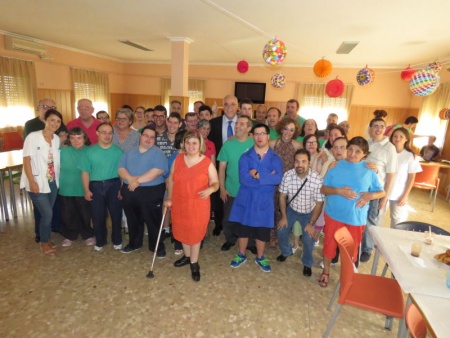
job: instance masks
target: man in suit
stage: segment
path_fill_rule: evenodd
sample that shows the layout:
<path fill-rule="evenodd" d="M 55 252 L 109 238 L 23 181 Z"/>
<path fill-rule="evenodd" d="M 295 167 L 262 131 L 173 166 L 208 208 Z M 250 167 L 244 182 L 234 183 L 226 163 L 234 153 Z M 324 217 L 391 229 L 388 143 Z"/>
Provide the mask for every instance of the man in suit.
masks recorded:
<path fill-rule="evenodd" d="M 227 141 L 227 139 L 234 135 L 234 129 L 238 116 L 237 117 L 238 105 L 238 101 L 236 97 L 232 95 L 227 95 L 223 100 L 223 110 L 224 114 L 222 116 L 216 117 L 210 120 L 211 130 L 209 138 L 214 144 L 216 149 L 216 153 L 219 154 L 223 144 Z M 213 236 L 219 236 L 223 228 L 222 224 L 223 212 L 223 202 L 220 198 L 219 192 L 217 192 L 212 195 L 212 200 L 214 213 L 215 227 L 213 231 Z M 218 161 L 215 166 L 218 168 Z"/>

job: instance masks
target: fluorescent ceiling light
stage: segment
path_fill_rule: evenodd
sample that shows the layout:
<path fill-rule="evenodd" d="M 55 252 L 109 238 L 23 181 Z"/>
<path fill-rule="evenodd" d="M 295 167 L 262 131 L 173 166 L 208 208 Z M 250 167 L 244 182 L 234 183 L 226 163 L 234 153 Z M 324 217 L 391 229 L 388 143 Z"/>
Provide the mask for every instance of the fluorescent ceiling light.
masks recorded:
<path fill-rule="evenodd" d="M 359 41 L 344 41 L 339 47 L 336 52 L 336 54 L 349 54 L 359 43 Z"/>
<path fill-rule="evenodd" d="M 137 43 L 127 40 L 119 40 L 119 42 L 133 47 L 136 48 L 146 51 L 154 51 L 150 49 Z"/>

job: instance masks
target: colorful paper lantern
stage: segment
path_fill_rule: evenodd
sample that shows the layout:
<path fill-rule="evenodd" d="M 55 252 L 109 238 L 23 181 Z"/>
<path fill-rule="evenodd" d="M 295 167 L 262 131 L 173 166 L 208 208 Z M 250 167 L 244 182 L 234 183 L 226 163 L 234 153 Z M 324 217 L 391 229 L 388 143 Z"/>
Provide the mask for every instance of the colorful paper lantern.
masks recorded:
<path fill-rule="evenodd" d="M 411 79 L 409 83 L 409 88 L 412 93 L 417 96 L 427 96 L 431 94 L 439 87 L 440 79 L 439 75 L 435 72 L 433 68 L 428 68 L 428 67 L 424 69 L 416 72 Z"/>
<path fill-rule="evenodd" d="M 316 76 L 320 78 L 322 78 L 326 77 L 331 74 L 332 70 L 332 63 L 329 61 L 325 59 L 320 59 L 322 60 L 319 60 L 314 64 L 313 71 Z"/>
<path fill-rule="evenodd" d="M 446 108 L 444 108 L 440 111 L 439 115 L 440 119 L 445 120 L 450 120 L 450 109 Z"/>
<path fill-rule="evenodd" d="M 413 75 L 415 74 L 416 70 L 412 69 L 409 65 L 408 67 L 404 69 L 401 73 L 401 79 L 405 81 L 410 81 Z"/>
<path fill-rule="evenodd" d="M 442 64 L 436 61 L 437 62 L 430 63 L 427 67 L 428 69 L 432 69 L 437 73 L 439 73 L 442 68 Z"/>
<path fill-rule="evenodd" d="M 241 73 L 245 73 L 247 72 L 249 68 L 249 63 L 244 60 L 242 60 L 238 62 L 237 66 L 237 70 Z"/>
<path fill-rule="evenodd" d="M 272 76 L 271 81 L 271 85 L 275 88 L 284 88 L 286 83 L 286 78 L 283 74 L 279 72 Z"/>
<path fill-rule="evenodd" d="M 265 46 L 262 53 L 263 58 L 267 64 L 274 66 L 283 63 L 286 55 L 287 54 L 287 50 L 285 44 L 281 41 L 276 38 L 271 40 L 265 45 Z"/>
<path fill-rule="evenodd" d="M 374 71 L 366 66 L 366 67 L 362 69 L 359 71 L 358 72 L 356 76 L 357 83 L 361 86 L 367 86 L 371 85 L 374 81 L 375 77 L 375 75 Z"/>
<path fill-rule="evenodd" d="M 325 91 L 328 96 L 334 98 L 341 96 L 344 91 L 345 87 L 344 83 L 339 79 L 337 77 L 336 79 L 329 81 L 326 85 Z"/>

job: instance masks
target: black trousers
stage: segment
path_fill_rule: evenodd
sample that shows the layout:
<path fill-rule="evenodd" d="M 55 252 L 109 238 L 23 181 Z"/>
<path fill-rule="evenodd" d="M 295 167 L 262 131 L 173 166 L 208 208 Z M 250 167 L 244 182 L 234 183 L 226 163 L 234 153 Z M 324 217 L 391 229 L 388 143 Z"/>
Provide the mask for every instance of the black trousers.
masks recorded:
<path fill-rule="evenodd" d="M 91 224 L 91 211 L 89 202 L 84 199 L 84 197 L 72 196 L 64 196 L 58 195 L 58 197 L 61 209 L 61 218 L 62 224 L 61 231 L 63 236 L 74 242 L 80 234 L 82 238 L 84 240 L 95 236 Z"/>
<path fill-rule="evenodd" d="M 144 186 L 136 188 L 133 192 L 128 190 L 128 185 L 124 183 L 121 190 L 123 207 L 127 220 L 129 232 L 129 246 L 134 249 L 140 248 L 143 244 L 144 228 L 144 222 L 147 226 L 148 234 L 149 250 L 154 251 L 158 234 L 162 219 L 162 212 L 165 189 L 165 183 L 154 186 Z M 157 251 L 165 249 L 163 241 L 160 240 Z"/>

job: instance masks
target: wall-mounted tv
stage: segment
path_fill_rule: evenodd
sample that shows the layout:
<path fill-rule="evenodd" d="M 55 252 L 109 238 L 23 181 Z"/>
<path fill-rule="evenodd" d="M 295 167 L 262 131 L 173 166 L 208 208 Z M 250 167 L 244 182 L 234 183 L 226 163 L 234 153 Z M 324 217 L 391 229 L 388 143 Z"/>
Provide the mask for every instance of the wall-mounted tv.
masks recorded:
<path fill-rule="evenodd" d="M 246 82 L 235 82 L 235 95 L 239 101 L 245 98 L 251 99 L 254 104 L 265 104 L 265 97 L 266 83 Z"/>

